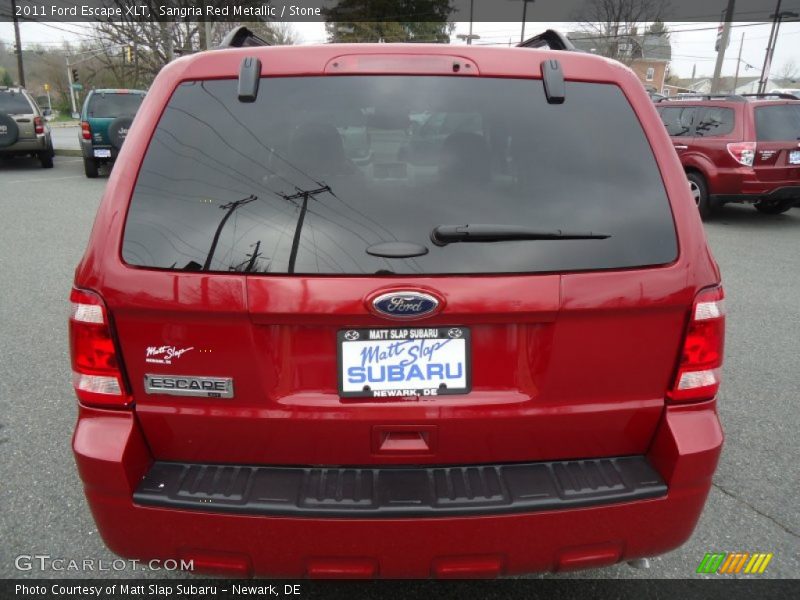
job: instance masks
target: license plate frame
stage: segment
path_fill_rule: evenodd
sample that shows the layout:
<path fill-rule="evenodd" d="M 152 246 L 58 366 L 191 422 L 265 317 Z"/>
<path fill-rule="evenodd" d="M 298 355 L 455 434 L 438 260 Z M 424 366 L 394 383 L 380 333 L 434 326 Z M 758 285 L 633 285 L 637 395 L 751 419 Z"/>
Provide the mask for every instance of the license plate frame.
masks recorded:
<path fill-rule="evenodd" d="M 96 158 L 110 158 L 111 156 L 111 149 L 105 149 L 99 148 L 101 149 L 94 149 L 93 152 L 93 156 Z"/>
<path fill-rule="evenodd" d="M 790 165 L 800 165 L 800 150 L 793 150 L 789 152 L 788 161 Z"/>
<path fill-rule="evenodd" d="M 472 361 L 470 328 L 460 326 L 423 327 L 405 327 L 345 329 L 337 331 L 337 384 L 340 397 L 349 399 L 398 400 L 405 398 L 434 399 L 439 396 L 469 394 L 471 390 Z M 412 378 L 414 382 L 374 381 L 368 382 L 369 389 L 355 389 L 359 384 L 345 381 L 346 370 L 354 366 L 363 368 L 371 366 L 374 373 L 387 373 L 389 365 L 395 367 L 393 374 L 397 375 L 397 365 L 402 367 L 403 376 Z M 374 350 L 369 354 L 377 360 L 369 360 L 373 364 L 365 365 L 362 352 L 371 348 L 390 354 L 389 358 L 377 358 Z M 442 379 L 448 379 L 452 384 L 443 388 L 435 384 L 437 372 L 431 375 L 430 366 L 439 371 L 435 365 L 441 365 Z M 447 363 L 432 362 L 431 359 L 448 359 Z M 363 358 L 360 366 L 356 361 L 356 353 Z M 423 376 L 422 381 L 417 381 L 417 372 Z M 389 353 L 392 344 L 396 344 L 394 352 Z M 457 369 L 460 356 L 462 372 Z M 387 367 L 386 371 L 380 371 L 381 366 Z M 416 364 L 420 369 L 411 371 Z"/>

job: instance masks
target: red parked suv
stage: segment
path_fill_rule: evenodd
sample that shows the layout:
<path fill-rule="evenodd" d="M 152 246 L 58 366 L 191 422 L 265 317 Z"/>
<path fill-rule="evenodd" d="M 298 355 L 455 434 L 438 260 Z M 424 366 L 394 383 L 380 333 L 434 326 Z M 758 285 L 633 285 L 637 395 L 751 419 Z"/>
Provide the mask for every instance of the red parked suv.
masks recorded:
<path fill-rule="evenodd" d="M 800 201 L 800 101 L 791 95 L 774 93 L 727 96 L 703 96 L 666 99 L 659 102 L 657 108 L 686 172 L 694 199 L 703 217 L 710 217 L 718 207 L 729 202 L 751 202 L 762 213 L 779 214 L 787 211 Z"/>
<path fill-rule="evenodd" d="M 71 293 L 71 353 L 79 415 L 72 445 L 89 504 L 105 544 L 123 557 L 189 559 L 197 571 L 320 577 L 467 577 L 599 567 L 670 551 L 689 539 L 705 503 L 724 438 L 716 411 L 724 337 L 723 291 L 683 171 L 648 95 L 632 72 L 604 58 L 567 50 L 552 33 L 517 49 L 383 44 L 232 48 L 186 56 L 164 67 L 149 91 L 113 171 Z M 344 143 L 354 110 L 362 115 L 369 149 Z M 436 116 L 432 134 L 418 125 Z"/>

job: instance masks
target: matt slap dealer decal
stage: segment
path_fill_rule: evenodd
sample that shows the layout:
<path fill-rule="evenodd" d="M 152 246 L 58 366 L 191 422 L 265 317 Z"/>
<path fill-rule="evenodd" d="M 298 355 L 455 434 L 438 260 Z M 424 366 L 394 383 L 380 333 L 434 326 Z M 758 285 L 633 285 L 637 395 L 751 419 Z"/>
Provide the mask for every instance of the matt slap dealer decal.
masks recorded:
<path fill-rule="evenodd" d="M 171 365 L 174 361 L 178 359 L 184 354 L 195 349 L 191 347 L 180 348 L 170 345 L 163 345 L 161 346 L 147 346 L 145 353 L 145 362 L 155 364 Z"/>

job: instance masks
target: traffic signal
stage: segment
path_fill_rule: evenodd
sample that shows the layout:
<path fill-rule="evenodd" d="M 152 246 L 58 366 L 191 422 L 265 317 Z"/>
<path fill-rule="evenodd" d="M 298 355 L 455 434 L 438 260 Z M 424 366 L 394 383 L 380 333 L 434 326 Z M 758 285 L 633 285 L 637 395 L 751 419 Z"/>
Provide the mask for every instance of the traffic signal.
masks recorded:
<path fill-rule="evenodd" d="M 124 46 L 124 62 L 129 63 L 129 64 L 134 62 L 133 59 L 133 46 Z"/>
<path fill-rule="evenodd" d="M 49 92 L 50 91 L 50 87 L 48 83 L 45 83 L 44 86 L 44 90 L 45 92 Z"/>
<path fill-rule="evenodd" d="M 77 68 L 73 68 L 72 71 L 72 77 L 73 83 L 78 83 L 79 79 L 78 71 Z"/>

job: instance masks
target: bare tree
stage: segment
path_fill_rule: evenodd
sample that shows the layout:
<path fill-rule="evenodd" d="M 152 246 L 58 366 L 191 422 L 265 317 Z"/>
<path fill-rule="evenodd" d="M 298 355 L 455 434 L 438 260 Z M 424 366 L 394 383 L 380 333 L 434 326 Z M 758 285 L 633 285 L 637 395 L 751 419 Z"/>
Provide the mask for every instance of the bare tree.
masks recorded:
<path fill-rule="evenodd" d="M 790 58 L 782 64 L 775 74 L 775 78 L 782 83 L 786 82 L 795 83 L 800 77 L 800 71 L 795 60 Z"/>
<path fill-rule="evenodd" d="M 579 25 L 579 31 L 571 38 L 581 48 L 627 63 L 642 55 L 639 39 L 640 32 L 644 33 L 648 24 L 652 24 L 648 34 L 657 35 L 667 35 L 662 22 L 670 0 L 587 0 L 574 16 Z M 652 25 L 660 22 L 661 26 L 652 31 Z"/>
<path fill-rule="evenodd" d="M 163 66 L 178 56 L 190 54 L 218 44 L 222 38 L 236 23 L 226 22 L 213 23 L 211 40 L 206 40 L 205 22 L 177 18 L 171 22 L 146 21 L 134 16 L 127 16 L 123 9 L 123 16 L 114 21 L 99 22 L 94 26 L 96 45 L 108 49 L 97 56 L 103 68 L 111 70 L 119 80 L 138 87 L 149 83 Z M 292 43 L 296 38 L 290 27 L 273 23 L 260 22 L 252 25 L 261 31 L 262 36 L 277 43 Z M 196 0 L 170 0 L 169 7 L 192 14 L 191 10 L 197 6 Z M 158 6 L 163 5 L 163 0 L 137 0 L 137 5 L 147 6 L 151 14 L 158 14 Z M 259 7 L 264 3 L 260 0 L 243 0 L 239 5 Z M 206 0 L 205 5 L 222 7 L 227 4 L 226 0 Z M 123 7 L 130 4 L 130 0 L 112 0 L 113 4 Z"/>

